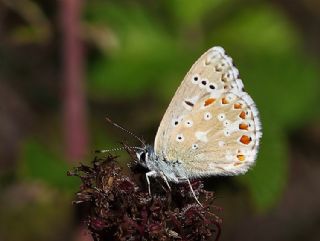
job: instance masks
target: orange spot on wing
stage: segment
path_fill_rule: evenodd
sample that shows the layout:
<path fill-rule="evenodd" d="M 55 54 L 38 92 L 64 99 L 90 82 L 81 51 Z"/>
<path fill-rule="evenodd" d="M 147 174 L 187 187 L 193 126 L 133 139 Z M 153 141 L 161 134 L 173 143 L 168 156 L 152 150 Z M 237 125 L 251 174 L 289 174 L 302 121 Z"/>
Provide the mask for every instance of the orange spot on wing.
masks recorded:
<path fill-rule="evenodd" d="M 240 142 L 247 145 L 248 144 L 250 143 L 252 139 L 250 139 L 252 138 L 246 135 L 242 135 L 240 139 Z"/>
<path fill-rule="evenodd" d="M 240 118 L 245 119 L 246 115 L 246 114 L 243 110 L 239 115 Z"/>
<path fill-rule="evenodd" d="M 228 100 L 224 97 L 223 97 L 221 101 L 223 105 L 224 104 L 229 104 Z"/>
<path fill-rule="evenodd" d="M 238 160 L 240 161 L 244 161 L 245 160 L 245 156 L 243 155 L 237 155 Z"/>
<path fill-rule="evenodd" d="M 234 109 L 240 109 L 242 106 L 243 105 L 239 103 L 235 103 L 234 105 Z"/>
<path fill-rule="evenodd" d="M 215 100 L 214 98 L 210 98 L 206 100 L 205 101 L 204 106 L 207 106 L 213 103 Z"/>
<path fill-rule="evenodd" d="M 239 125 L 239 129 L 242 130 L 248 130 L 248 125 L 244 123 L 240 123 Z"/>

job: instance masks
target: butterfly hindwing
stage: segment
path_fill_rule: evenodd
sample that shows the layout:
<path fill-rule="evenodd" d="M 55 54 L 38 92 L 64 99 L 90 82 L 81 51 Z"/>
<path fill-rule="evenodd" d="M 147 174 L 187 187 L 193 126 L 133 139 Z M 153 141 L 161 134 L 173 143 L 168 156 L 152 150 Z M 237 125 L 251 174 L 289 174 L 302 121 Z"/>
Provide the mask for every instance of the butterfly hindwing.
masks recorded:
<path fill-rule="evenodd" d="M 201 56 L 192 67 L 185 77 L 175 94 L 160 124 L 155 141 L 155 153 L 168 161 L 180 160 L 189 177 L 208 175 L 230 175 L 244 172 L 254 163 L 261 135 L 261 128 L 257 110 L 254 103 L 248 94 L 244 92 L 242 82 L 239 78 L 238 70 L 233 66 L 231 58 L 226 55 L 221 47 L 214 47 Z"/>

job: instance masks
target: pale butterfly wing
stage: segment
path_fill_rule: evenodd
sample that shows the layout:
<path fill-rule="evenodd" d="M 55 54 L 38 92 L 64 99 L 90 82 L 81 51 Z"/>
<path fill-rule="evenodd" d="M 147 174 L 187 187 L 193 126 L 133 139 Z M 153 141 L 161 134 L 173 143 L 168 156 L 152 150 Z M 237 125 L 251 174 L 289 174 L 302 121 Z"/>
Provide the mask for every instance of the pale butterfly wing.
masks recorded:
<path fill-rule="evenodd" d="M 191 68 L 177 90 L 160 124 L 155 140 L 155 154 L 169 161 L 180 161 L 189 177 L 213 175 L 231 175 L 245 172 L 255 161 L 261 135 L 261 127 L 258 112 L 252 99 L 243 89 L 243 85 L 237 69 L 233 66 L 231 58 L 227 56 L 221 47 L 213 47 L 200 57 Z"/>

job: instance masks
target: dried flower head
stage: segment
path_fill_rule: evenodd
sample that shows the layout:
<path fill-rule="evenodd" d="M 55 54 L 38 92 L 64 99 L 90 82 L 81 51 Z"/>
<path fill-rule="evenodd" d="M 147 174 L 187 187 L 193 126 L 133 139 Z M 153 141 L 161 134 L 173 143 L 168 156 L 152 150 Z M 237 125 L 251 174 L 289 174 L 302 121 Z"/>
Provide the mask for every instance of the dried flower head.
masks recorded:
<path fill-rule="evenodd" d="M 214 213 L 218 208 L 212 204 L 214 197 L 212 192 L 204 191 L 202 181 L 193 181 L 192 186 L 197 196 L 202 203 L 203 207 L 197 204 L 190 191 L 188 184 L 172 184 L 172 191 L 166 190 L 161 181 L 156 179 L 152 181 L 152 197 L 147 193 L 147 187 L 143 174 L 146 172 L 136 164 L 131 165 L 129 174 L 119 167 L 115 157 L 107 156 L 94 159 L 92 167 L 81 165 L 67 174 L 73 176 L 77 176 L 81 178 L 82 184 L 74 202 L 76 205 L 85 205 L 89 211 L 84 220 L 92 234 L 95 240 L 159 240 L 163 241 L 172 240 L 190 241 L 205 240 L 217 240 L 220 235 L 220 226 L 221 220 Z"/>

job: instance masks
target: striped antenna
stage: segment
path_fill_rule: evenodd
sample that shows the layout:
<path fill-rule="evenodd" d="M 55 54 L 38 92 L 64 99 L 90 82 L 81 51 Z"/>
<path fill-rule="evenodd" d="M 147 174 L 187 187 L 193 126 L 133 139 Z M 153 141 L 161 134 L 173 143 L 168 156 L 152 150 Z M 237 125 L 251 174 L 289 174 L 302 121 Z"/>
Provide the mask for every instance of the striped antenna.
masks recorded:
<path fill-rule="evenodd" d="M 125 132 L 132 136 L 136 139 L 141 142 L 144 147 L 146 146 L 146 145 L 143 140 L 136 135 L 130 131 L 121 126 L 114 122 L 110 119 L 107 117 L 105 117 L 105 118 L 109 123 Z"/>
<path fill-rule="evenodd" d="M 124 146 L 126 147 L 121 147 L 109 149 L 101 150 L 96 150 L 95 153 L 107 153 L 117 151 L 123 151 L 121 150 L 132 149 L 143 150 L 145 149 L 140 147 L 136 147 Z"/>

